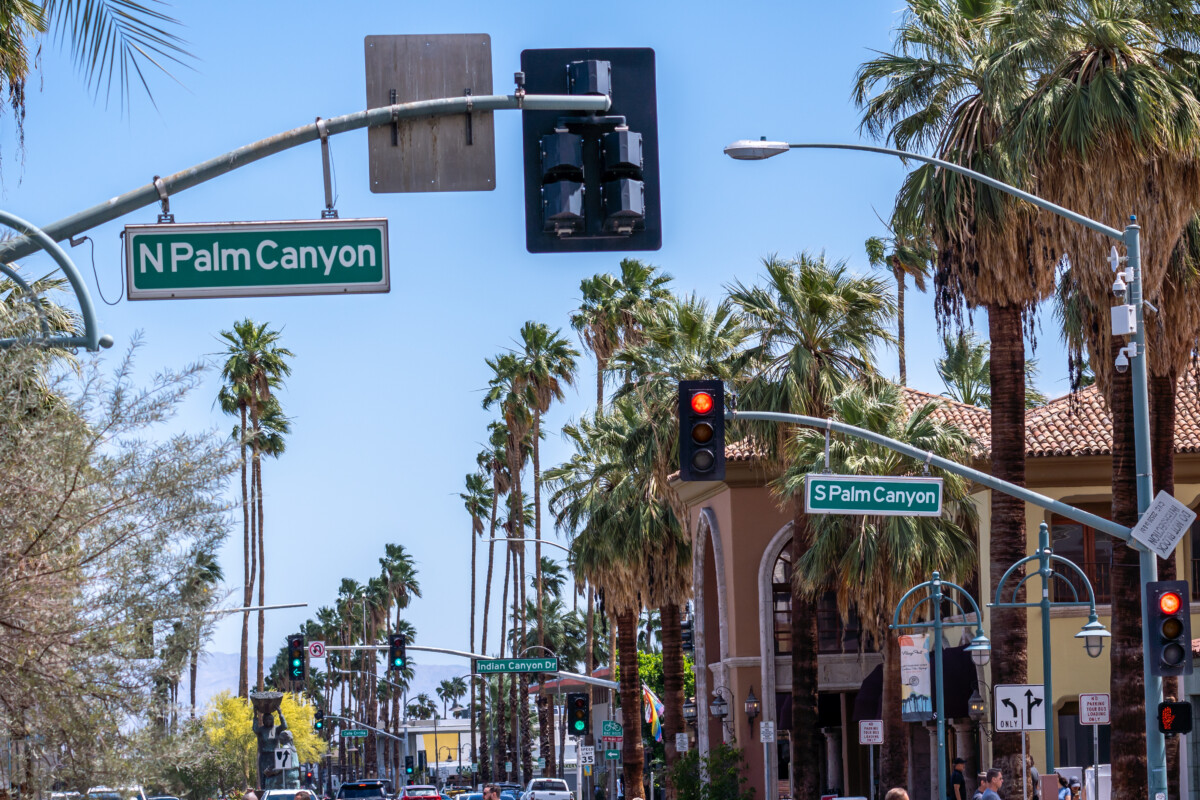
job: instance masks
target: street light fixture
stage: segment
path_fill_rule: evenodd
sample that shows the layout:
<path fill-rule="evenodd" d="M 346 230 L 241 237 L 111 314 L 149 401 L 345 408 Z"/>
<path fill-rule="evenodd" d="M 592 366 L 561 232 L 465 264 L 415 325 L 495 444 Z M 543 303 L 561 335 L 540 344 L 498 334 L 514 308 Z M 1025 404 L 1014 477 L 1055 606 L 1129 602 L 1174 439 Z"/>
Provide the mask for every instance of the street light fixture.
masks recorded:
<path fill-rule="evenodd" d="M 979 693 L 978 688 L 975 688 L 972 693 L 968 701 L 968 715 L 973 721 L 977 723 L 982 721 L 986 715 L 987 707 L 986 703 Z"/>
<path fill-rule="evenodd" d="M 990 640 L 980 631 L 971 641 L 970 645 L 965 648 L 966 652 L 970 653 L 973 661 L 976 666 L 983 667 L 990 661 L 991 649 Z"/>
<path fill-rule="evenodd" d="M 710 701 L 710 711 L 713 717 L 723 721 L 726 717 L 728 712 L 728 702 L 722 697 L 722 693 L 728 694 L 728 690 L 723 687 L 717 687 L 714 691 L 713 695 Z"/>
<path fill-rule="evenodd" d="M 765 136 L 758 140 L 738 140 L 725 147 L 724 152 L 732 158 L 739 160 L 761 160 L 787 152 L 790 148 L 788 142 L 772 141 L 767 141 Z"/>
<path fill-rule="evenodd" d="M 697 718 L 697 705 L 694 698 L 688 698 L 685 702 L 682 709 L 683 718 L 690 726 L 695 727 Z"/>
<path fill-rule="evenodd" d="M 745 704 L 745 711 L 751 724 L 761 711 L 761 701 L 755 696 L 752 684 Z"/>
<path fill-rule="evenodd" d="M 1091 658 L 1097 658 L 1102 654 L 1105 640 L 1111 637 L 1111 633 L 1100 623 L 1094 610 L 1090 614 L 1088 623 L 1075 635 L 1075 639 L 1083 639 L 1085 651 Z"/>

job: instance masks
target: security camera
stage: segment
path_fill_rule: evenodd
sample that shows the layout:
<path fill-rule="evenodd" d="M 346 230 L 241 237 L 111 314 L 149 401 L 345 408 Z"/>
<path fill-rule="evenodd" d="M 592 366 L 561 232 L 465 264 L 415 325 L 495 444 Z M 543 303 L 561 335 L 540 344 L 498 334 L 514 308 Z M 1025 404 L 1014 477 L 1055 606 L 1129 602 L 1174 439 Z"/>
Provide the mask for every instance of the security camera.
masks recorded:
<path fill-rule="evenodd" d="M 1119 272 L 1112 286 L 1112 291 L 1117 298 L 1124 300 L 1127 289 L 1127 285 L 1120 273 Z"/>
<path fill-rule="evenodd" d="M 1116 371 L 1122 374 L 1126 373 L 1129 369 L 1130 362 L 1129 358 L 1136 355 L 1136 345 L 1132 344 L 1119 349 L 1114 364 Z"/>

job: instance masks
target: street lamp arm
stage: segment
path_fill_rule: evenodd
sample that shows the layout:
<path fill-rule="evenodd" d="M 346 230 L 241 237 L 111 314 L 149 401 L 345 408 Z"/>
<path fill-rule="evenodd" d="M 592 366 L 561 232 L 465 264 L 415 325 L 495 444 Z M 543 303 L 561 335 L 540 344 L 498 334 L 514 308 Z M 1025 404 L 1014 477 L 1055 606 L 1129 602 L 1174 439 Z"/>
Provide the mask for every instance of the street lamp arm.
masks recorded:
<path fill-rule="evenodd" d="M 1035 554 L 1026 557 L 1012 565 L 1004 574 L 998 583 L 995 602 L 988 607 L 1017 608 L 1036 608 L 1041 606 L 1041 602 L 1016 602 L 1017 593 L 1026 582 L 1040 574 L 1039 572 L 1026 573 L 1012 589 L 1009 602 L 1003 602 L 1002 593 L 1010 576 L 1025 564 L 1039 561 L 1039 556 Z M 1096 605 L 1093 587 L 1087 575 L 1076 563 L 1065 557 L 1050 553 L 1048 559 L 1070 568 L 1081 578 L 1088 592 L 1088 600 L 1081 599 L 1075 586 L 1061 572 L 1052 572 L 1050 577 L 1061 579 L 1071 589 L 1074 599 L 1070 601 L 1051 601 L 1050 606 L 1078 606 L 1089 605 L 1094 614 Z"/>
<path fill-rule="evenodd" d="M 909 597 L 919 590 L 933 586 L 935 581 L 930 580 L 917 585 L 911 588 L 905 593 L 897 604 L 894 614 L 891 628 L 896 629 L 911 627 L 927 627 L 933 623 L 914 623 L 910 620 L 918 607 L 934 598 L 932 594 L 925 597 L 910 611 L 909 622 L 901 624 L 899 620 L 901 610 Z M 946 622 L 941 623 L 941 627 L 967 627 L 974 626 L 981 631 L 982 615 L 976 602 L 964 588 L 952 582 L 938 578 L 942 589 L 951 588 L 956 590 L 959 596 L 964 597 L 968 600 L 976 617 L 976 622 L 964 621 L 960 623 Z M 966 616 L 967 612 L 959 602 L 944 593 L 938 594 L 938 599 L 951 601 Z M 940 616 L 940 608 L 933 611 Z"/>
<path fill-rule="evenodd" d="M 914 447 L 906 443 L 836 420 L 788 413 L 738 410 L 726 412 L 725 419 L 732 421 L 742 419 L 793 423 L 825 430 L 831 430 L 865 440 L 911 457 L 929 465 L 969 479 L 977 483 L 1086 525 L 1126 542 L 1130 541 L 1130 529 L 1122 525 L 992 476 Z"/>
<path fill-rule="evenodd" d="M 789 149 L 831 149 L 864 151 L 897 156 L 903 159 L 911 159 L 931 164 L 966 176 L 1060 216 L 1114 239 L 1124 242 L 1125 236 L 1123 232 L 1065 208 L 991 177 L 952 162 L 916 153 L 890 148 L 868 145 L 833 143 L 788 143 Z"/>

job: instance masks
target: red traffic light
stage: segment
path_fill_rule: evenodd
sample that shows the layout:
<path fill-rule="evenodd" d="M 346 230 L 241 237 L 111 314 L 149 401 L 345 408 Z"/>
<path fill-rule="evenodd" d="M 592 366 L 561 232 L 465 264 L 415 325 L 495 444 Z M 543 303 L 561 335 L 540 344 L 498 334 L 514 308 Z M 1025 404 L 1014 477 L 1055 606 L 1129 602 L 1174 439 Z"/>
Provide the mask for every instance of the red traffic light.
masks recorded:
<path fill-rule="evenodd" d="M 1182 599 L 1176 592 L 1164 592 L 1159 599 L 1159 607 L 1162 612 L 1166 614 L 1173 614 L 1178 613 L 1182 605 Z"/>
<path fill-rule="evenodd" d="M 694 411 L 699 414 L 707 414 L 711 412 L 714 406 L 713 398 L 708 392 L 698 392 L 691 397 L 691 406 Z"/>

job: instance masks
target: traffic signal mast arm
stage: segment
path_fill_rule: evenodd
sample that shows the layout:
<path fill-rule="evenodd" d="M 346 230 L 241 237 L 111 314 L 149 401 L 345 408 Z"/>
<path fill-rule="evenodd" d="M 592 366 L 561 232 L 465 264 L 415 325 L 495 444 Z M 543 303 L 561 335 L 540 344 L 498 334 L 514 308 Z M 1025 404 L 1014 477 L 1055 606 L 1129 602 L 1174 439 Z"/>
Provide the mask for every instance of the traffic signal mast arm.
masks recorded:
<path fill-rule="evenodd" d="M 396 736 L 386 731 L 374 727 L 367 724 L 351 718 L 333 714 L 324 714 L 327 719 L 338 719 L 369 730 L 373 731 L 378 734 L 399 741 L 405 741 L 404 738 Z"/>
<path fill-rule="evenodd" d="M 863 439 L 916 459 L 929 465 L 966 478 L 989 488 L 1019 499 L 1091 527 L 1121 540 L 1135 549 L 1144 550 L 1143 545 L 1131 539 L 1131 530 L 1124 526 L 987 474 L 873 432 L 835 420 L 787 413 L 738 410 L 725 412 L 726 421 L 744 420 L 792 423 L 824 430 L 830 430 Z"/>
<path fill-rule="evenodd" d="M 280 133 L 234 150 L 175 173 L 42 227 L 43 231 L 54 241 L 62 241 L 134 211 L 160 202 L 159 185 L 168 197 L 200 185 L 214 178 L 299 145 L 320 140 L 321 134 L 316 122 Z M 433 99 L 380 107 L 322 120 L 321 125 L 328 135 L 389 124 L 401 120 L 500 110 L 608 112 L 612 102 L 608 96 L 513 94 Z M 25 235 L 0 246 L 0 263 L 10 263 L 44 248 Z"/>

